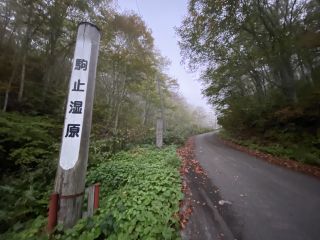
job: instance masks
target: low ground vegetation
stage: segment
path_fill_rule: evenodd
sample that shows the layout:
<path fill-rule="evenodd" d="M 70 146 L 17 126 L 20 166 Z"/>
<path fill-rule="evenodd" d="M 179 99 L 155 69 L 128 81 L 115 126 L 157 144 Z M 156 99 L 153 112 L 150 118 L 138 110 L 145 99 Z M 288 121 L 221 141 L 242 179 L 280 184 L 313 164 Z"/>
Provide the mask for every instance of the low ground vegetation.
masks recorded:
<path fill-rule="evenodd" d="M 105 160 L 101 155 L 101 160 L 96 162 L 97 163 L 88 170 L 87 184 L 99 182 L 101 184 L 100 203 L 100 208 L 93 217 L 85 218 L 79 221 L 75 227 L 69 230 L 63 231 L 62 226 L 58 225 L 51 239 L 179 239 L 179 234 L 178 230 L 179 226 L 178 220 L 179 202 L 183 197 L 181 190 L 181 182 L 179 173 L 180 161 L 177 156 L 175 146 L 169 146 L 162 150 L 159 150 L 149 145 L 142 147 L 136 147 L 128 151 L 122 151 Z M 48 237 L 44 231 L 46 223 L 46 216 L 44 211 L 34 212 L 39 215 L 34 219 L 30 220 L 26 223 L 17 223 L 2 235 L 3 239 L 47 239 Z M 47 195 L 43 199 L 46 206 L 47 203 Z"/>
<path fill-rule="evenodd" d="M 313 165 L 320 166 L 320 157 L 319 138 L 306 133 L 302 137 L 300 132 L 291 132 L 287 133 L 280 129 L 276 131 L 268 130 L 265 135 L 257 134 L 248 134 L 236 132 L 236 133 L 224 130 L 220 134 L 221 137 L 227 140 L 231 140 L 231 141 L 240 145 L 248 147 L 249 149 L 256 150 L 270 154 L 279 157 L 295 160 L 302 163 Z"/>
<path fill-rule="evenodd" d="M 125 143 L 114 146 L 122 140 L 115 137 L 110 139 L 93 139 L 90 146 L 89 166 L 86 181 L 88 185 L 99 182 L 101 185 L 100 208 L 93 217 L 80 220 L 74 228 L 65 231 L 58 225 L 51 239 L 179 239 L 179 229 L 178 218 L 179 202 L 182 198 L 180 178 L 179 174 L 180 162 L 176 154 L 176 145 L 167 144 L 165 148 L 160 150 L 149 144 L 144 144 Z M 28 116 L 15 113 L 7 113 L 0 116 L 1 153 L 1 170 L 2 176 L 0 181 L 1 207 L 0 216 L 1 228 L 0 239 L 47 239 L 45 228 L 47 221 L 47 208 L 50 194 L 53 187 L 59 149 L 58 139 L 61 133 L 61 124 L 46 117 Z M 168 142 L 182 142 L 179 133 L 176 139 L 173 135 Z"/>

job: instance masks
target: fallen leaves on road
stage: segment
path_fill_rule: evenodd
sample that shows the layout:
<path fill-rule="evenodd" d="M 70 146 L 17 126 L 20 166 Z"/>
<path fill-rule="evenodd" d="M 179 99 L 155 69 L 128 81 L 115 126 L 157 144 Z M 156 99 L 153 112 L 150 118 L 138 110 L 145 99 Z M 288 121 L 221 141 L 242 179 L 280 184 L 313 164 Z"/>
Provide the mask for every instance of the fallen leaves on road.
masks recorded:
<path fill-rule="evenodd" d="M 185 197 L 184 198 L 180 203 L 180 210 L 179 214 L 180 220 L 180 225 L 181 229 L 184 229 L 192 212 L 191 196 L 191 192 L 190 189 L 187 184 L 185 177 L 186 174 L 189 173 L 190 168 L 190 164 L 189 163 L 194 157 L 194 143 L 192 139 L 193 138 L 190 138 L 185 145 L 177 150 L 178 155 L 181 157 L 182 163 L 180 170 L 180 174 L 182 178 L 182 193 L 183 191 Z"/>
<path fill-rule="evenodd" d="M 180 204 L 180 225 L 182 229 L 184 229 L 186 225 L 193 210 L 192 202 L 191 200 L 192 194 L 186 180 L 186 174 L 187 174 L 191 171 L 192 171 L 202 177 L 202 178 L 207 177 L 205 172 L 203 168 L 201 167 L 199 163 L 195 158 L 194 150 L 195 148 L 194 142 L 193 138 L 191 138 L 186 142 L 185 146 L 182 147 L 177 150 L 178 155 L 180 156 L 182 160 L 182 164 L 180 169 L 180 173 L 183 180 L 182 185 L 182 191 L 185 195 L 184 199 Z"/>

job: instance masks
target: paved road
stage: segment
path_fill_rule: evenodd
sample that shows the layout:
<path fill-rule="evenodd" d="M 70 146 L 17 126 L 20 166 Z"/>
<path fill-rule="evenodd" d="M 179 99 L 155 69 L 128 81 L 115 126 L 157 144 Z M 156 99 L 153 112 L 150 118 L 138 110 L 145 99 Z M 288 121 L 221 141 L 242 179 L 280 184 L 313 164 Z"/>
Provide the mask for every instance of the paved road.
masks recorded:
<path fill-rule="evenodd" d="M 194 211 L 186 228 L 182 233 L 183 239 L 210 239 L 277 240 L 320 240 L 320 183 L 318 179 L 277 166 L 271 164 L 231 148 L 223 144 L 213 132 L 196 136 L 196 158 L 207 172 L 208 178 L 201 179 L 192 173 L 187 176 L 191 189 L 193 201 L 195 205 Z M 221 202 L 222 199 L 229 202 Z"/>

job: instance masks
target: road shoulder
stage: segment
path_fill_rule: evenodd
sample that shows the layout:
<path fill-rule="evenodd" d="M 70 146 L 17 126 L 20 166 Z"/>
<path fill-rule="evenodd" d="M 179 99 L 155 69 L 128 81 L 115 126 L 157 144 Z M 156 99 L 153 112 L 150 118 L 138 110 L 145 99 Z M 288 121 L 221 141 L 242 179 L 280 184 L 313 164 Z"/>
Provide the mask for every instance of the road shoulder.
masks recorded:
<path fill-rule="evenodd" d="M 218 135 L 219 140 L 222 142 L 226 145 L 232 148 L 248 154 L 268 162 L 272 164 L 287 168 L 298 172 L 304 173 L 308 175 L 316 177 L 320 179 L 320 167 L 306 164 L 289 159 L 275 156 L 267 153 L 256 150 L 251 149 L 245 146 L 239 144 L 233 141 L 225 139 Z"/>
<path fill-rule="evenodd" d="M 188 240 L 221 239 L 236 239 L 224 220 L 232 216 L 231 209 L 228 202 L 224 202 L 221 197 L 218 189 L 207 176 L 204 170 L 195 158 L 195 152 L 194 139 L 190 138 L 184 147 L 180 148 L 178 152 L 182 160 L 181 175 L 183 179 L 183 191 L 185 195 L 184 200 L 181 205 L 180 215 L 181 235 L 183 240 Z"/>

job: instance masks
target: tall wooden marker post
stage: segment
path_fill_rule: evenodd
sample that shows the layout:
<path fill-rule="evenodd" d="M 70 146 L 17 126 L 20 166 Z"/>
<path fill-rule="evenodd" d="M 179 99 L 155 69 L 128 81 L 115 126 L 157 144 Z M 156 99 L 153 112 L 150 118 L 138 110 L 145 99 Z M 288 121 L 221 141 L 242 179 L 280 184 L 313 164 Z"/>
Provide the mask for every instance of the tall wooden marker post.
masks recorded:
<path fill-rule="evenodd" d="M 163 141 L 164 123 L 164 110 L 162 93 L 160 84 L 160 80 L 158 76 L 156 76 L 156 80 L 157 84 L 158 93 L 160 100 L 160 111 L 158 112 L 158 116 L 156 122 L 156 147 L 161 148 L 163 147 Z"/>
<path fill-rule="evenodd" d="M 85 186 L 85 177 L 87 168 L 89 141 L 91 127 L 92 111 L 95 84 L 96 70 L 99 49 L 100 33 L 99 29 L 91 23 L 84 22 L 79 24 L 77 36 L 76 46 L 74 54 L 73 65 L 69 88 L 68 102 L 67 103 L 60 155 L 59 163 L 55 183 L 55 191 L 59 196 L 58 219 L 58 223 L 61 223 L 66 228 L 72 227 L 81 216 L 82 212 L 83 198 Z"/>

